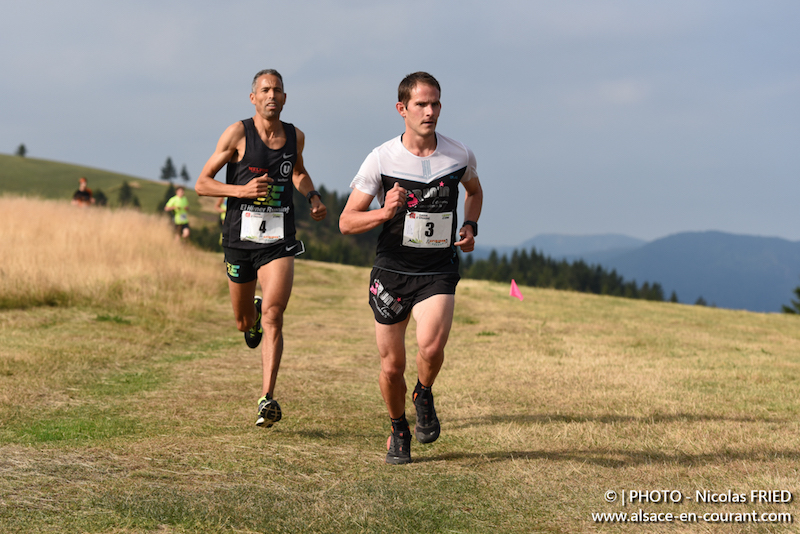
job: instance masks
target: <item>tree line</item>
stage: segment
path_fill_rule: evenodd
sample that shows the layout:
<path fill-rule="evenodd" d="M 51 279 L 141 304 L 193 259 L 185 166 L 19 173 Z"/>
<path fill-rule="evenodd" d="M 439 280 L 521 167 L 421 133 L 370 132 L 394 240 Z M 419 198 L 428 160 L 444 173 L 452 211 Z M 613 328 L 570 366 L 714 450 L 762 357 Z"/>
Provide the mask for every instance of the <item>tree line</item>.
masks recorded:
<path fill-rule="evenodd" d="M 609 271 L 598 265 L 590 265 L 582 260 L 573 261 L 557 260 L 543 254 L 532 248 L 529 252 L 524 249 L 512 251 L 510 257 L 505 254 L 501 256 L 493 249 L 488 258 L 475 260 L 471 254 L 461 258 L 462 277 L 503 282 L 513 279 L 519 284 L 534 287 L 548 288 L 655 301 L 665 301 L 663 287 L 658 283 L 643 282 L 640 286 L 634 281 L 627 281 L 614 270 Z M 679 301 L 674 291 L 669 300 L 673 302 Z"/>

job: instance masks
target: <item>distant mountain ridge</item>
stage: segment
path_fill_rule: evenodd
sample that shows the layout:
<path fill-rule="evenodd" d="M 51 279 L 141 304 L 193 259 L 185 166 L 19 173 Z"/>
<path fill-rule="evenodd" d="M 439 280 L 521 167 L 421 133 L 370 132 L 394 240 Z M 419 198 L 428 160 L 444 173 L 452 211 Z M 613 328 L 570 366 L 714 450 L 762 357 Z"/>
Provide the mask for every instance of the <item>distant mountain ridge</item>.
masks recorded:
<path fill-rule="evenodd" d="M 681 302 L 692 304 L 701 296 L 708 304 L 724 308 L 741 309 L 759 312 L 780 312 L 782 304 L 789 304 L 795 287 L 800 286 L 800 243 L 780 238 L 730 234 L 717 231 L 679 233 L 649 242 L 615 234 L 588 236 L 560 236 L 556 234 L 540 235 L 526 241 L 519 247 L 507 247 L 498 254 L 509 253 L 514 249 L 534 249 L 550 257 L 572 261 L 581 259 L 590 264 L 600 265 L 608 271 L 613 269 L 627 281 L 660 283 L 667 298 L 674 290 Z M 485 250 L 479 250 L 477 255 L 484 258 Z"/>
<path fill-rule="evenodd" d="M 522 243 L 520 247 L 529 250 L 533 248 L 548 255 L 555 259 L 566 258 L 579 258 L 587 254 L 605 254 L 611 251 L 621 252 L 645 245 L 646 241 L 628 236 L 619 234 L 581 235 L 541 234 Z"/>
<path fill-rule="evenodd" d="M 640 247 L 603 260 L 603 267 L 614 269 L 626 279 L 653 280 L 662 284 L 666 294 L 675 290 L 681 302 L 693 303 L 701 296 L 707 303 L 726 308 L 765 312 L 780 312 L 782 304 L 788 304 L 794 288 L 800 285 L 800 243 L 778 238 L 738 235 L 714 231 L 677 234 L 656 240 Z M 592 255 L 587 255 L 586 261 L 593 262 Z"/>
<path fill-rule="evenodd" d="M 611 257 L 632 249 L 645 245 L 647 241 L 621 234 L 573 235 L 557 234 L 540 234 L 516 246 L 507 246 L 493 247 L 479 242 L 475 249 L 475 259 L 484 259 L 488 257 L 493 249 L 500 255 L 512 253 L 515 249 L 529 251 L 534 247 L 538 252 L 557 260 L 565 259 L 571 261 L 582 259 L 588 255 L 596 258 Z"/>

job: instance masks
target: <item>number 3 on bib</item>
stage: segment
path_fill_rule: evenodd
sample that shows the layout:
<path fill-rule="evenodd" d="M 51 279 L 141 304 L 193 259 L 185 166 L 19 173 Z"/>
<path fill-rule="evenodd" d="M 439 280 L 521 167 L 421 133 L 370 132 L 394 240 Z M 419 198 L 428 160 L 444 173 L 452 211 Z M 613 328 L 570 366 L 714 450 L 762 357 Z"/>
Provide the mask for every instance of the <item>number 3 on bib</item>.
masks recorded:
<path fill-rule="evenodd" d="M 414 248 L 445 248 L 450 246 L 454 218 L 452 212 L 438 213 L 416 212 L 406 212 L 402 245 Z"/>

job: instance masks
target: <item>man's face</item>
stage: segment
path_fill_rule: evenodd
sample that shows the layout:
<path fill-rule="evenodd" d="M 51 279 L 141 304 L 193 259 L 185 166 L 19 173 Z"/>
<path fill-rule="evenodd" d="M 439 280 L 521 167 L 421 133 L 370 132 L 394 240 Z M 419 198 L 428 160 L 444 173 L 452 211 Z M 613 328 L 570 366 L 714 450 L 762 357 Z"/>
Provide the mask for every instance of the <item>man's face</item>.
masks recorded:
<path fill-rule="evenodd" d="M 440 95 L 438 90 L 431 85 L 419 83 L 412 89 L 410 98 L 407 104 L 400 102 L 397 105 L 398 111 L 405 120 L 406 128 L 423 137 L 429 136 L 434 134 L 439 115 L 441 110 Z"/>
<path fill-rule="evenodd" d="M 266 119 L 279 118 L 286 99 L 286 95 L 283 91 L 283 87 L 279 78 L 273 75 L 267 74 L 258 78 L 256 85 L 255 92 L 250 94 L 251 102 L 255 105 L 257 113 Z"/>

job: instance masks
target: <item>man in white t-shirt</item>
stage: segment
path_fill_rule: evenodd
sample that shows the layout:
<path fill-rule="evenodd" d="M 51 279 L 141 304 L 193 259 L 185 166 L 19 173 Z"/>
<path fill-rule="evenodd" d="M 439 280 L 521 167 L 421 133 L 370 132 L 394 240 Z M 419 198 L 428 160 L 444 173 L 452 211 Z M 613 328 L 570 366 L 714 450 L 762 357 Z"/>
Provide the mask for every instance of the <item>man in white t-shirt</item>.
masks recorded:
<path fill-rule="evenodd" d="M 416 411 L 415 435 L 421 443 L 431 443 L 439 437 L 440 425 L 434 406 L 431 388 L 441 368 L 454 313 L 455 289 L 459 280 L 457 246 L 465 253 L 474 249 L 483 196 L 474 155 L 465 145 L 434 131 L 441 108 L 439 83 L 429 73 L 419 72 L 408 75 L 400 84 L 396 109 L 405 121 L 405 133 L 372 150 L 351 184 L 352 192 L 340 217 L 340 229 L 343 234 L 360 234 L 382 225 L 368 295 L 375 318 L 376 338 L 381 359 L 380 388 L 392 422 L 386 462 L 392 464 L 411 463 L 410 449 L 411 437 L 405 411 L 407 389 L 404 377 L 406 363 L 405 334 L 411 315 L 417 323 L 417 357 L 418 380 L 412 398 Z M 465 188 L 464 211 L 465 222 L 459 228 L 457 219 L 459 184 Z M 373 198 L 379 199 L 381 209 L 369 210 Z"/>

